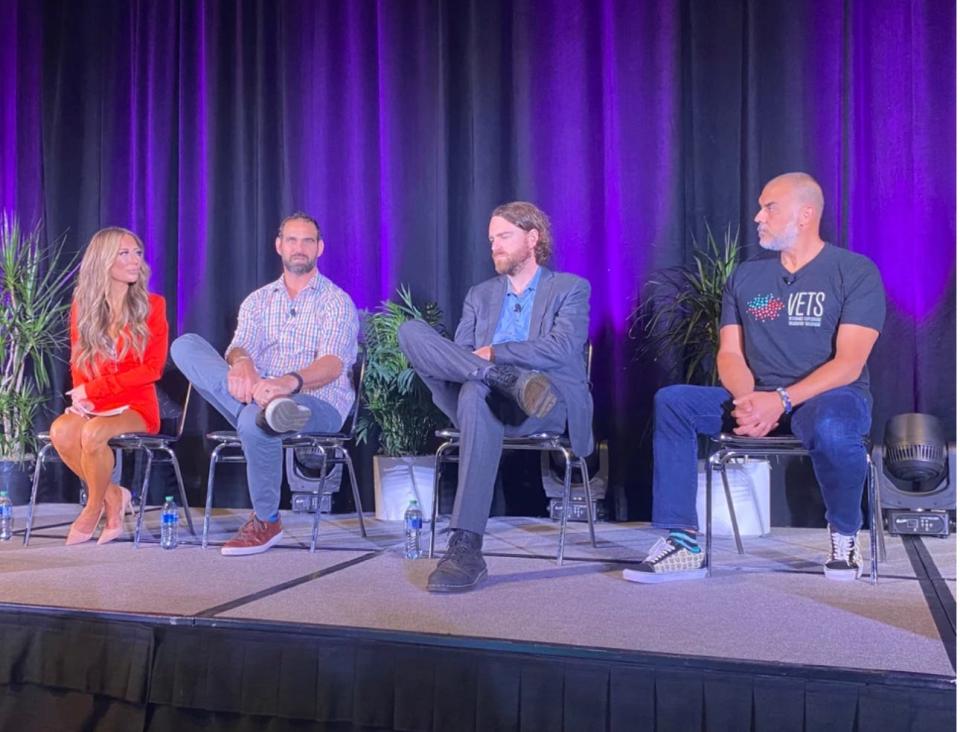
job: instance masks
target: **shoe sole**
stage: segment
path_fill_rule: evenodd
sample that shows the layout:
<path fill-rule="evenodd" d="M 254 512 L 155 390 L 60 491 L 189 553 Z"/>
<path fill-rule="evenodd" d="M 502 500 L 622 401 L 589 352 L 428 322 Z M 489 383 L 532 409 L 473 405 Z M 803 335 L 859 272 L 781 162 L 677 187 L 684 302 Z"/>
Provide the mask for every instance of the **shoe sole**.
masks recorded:
<path fill-rule="evenodd" d="M 557 401 L 557 396 L 549 379 L 541 374 L 535 374 L 527 380 L 522 389 L 521 407 L 528 416 L 543 418 L 552 410 Z"/>
<path fill-rule="evenodd" d="M 862 567 L 858 567 L 854 570 L 848 569 L 832 569 L 824 566 L 824 574 L 826 578 L 835 581 L 854 581 L 858 579 L 862 576 Z"/>
<path fill-rule="evenodd" d="M 222 556 L 246 556 L 265 552 L 270 548 L 280 542 L 282 538 L 282 531 L 276 534 L 263 544 L 251 547 L 232 547 L 222 546 L 220 552 Z"/>
<path fill-rule="evenodd" d="M 278 433 L 293 432 L 300 431 L 310 418 L 310 410 L 289 399 L 276 399 L 268 404 L 264 414 L 264 418 L 268 426 Z"/>
<path fill-rule="evenodd" d="M 439 593 L 452 593 L 465 592 L 474 588 L 483 580 L 487 577 L 488 572 L 485 568 L 473 583 L 469 585 L 452 586 L 444 585 L 431 585 L 428 583 L 426 588 L 428 592 Z"/>
<path fill-rule="evenodd" d="M 701 579 L 706 578 L 707 574 L 706 568 L 699 569 L 657 573 L 655 572 L 646 572 L 637 570 L 625 569 L 622 572 L 623 579 L 633 582 L 647 584 L 655 584 L 668 582 Z"/>

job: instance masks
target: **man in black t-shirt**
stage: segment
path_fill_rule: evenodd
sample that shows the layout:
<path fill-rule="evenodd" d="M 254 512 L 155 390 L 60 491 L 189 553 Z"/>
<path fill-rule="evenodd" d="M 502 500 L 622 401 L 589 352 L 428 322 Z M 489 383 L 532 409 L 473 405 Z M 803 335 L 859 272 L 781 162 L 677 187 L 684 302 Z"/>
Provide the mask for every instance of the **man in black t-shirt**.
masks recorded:
<path fill-rule="evenodd" d="M 697 435 L 717 435 L 726 424 L 734 424 L 733 432 L 744 437 L 762 437 L 778 429 L 789 429 L 809 451 L 824 500 L 832 547 L 823 571 L 830 579 L 853 580 L 863 572 L 858 536 L 862 521 L 860 506 L 867 465 L 862 438 L 869 432 L 872 406 L 866 361 L 885 321 L 885 295 L 875 263 L 865 257 L 824 242 L 818 234 L 824 199 L 817 181 L 805 173 L 789 173 L 774 178 L 763 189 L 756 218 L 761 247 L 779 254 L 742 262 L 728 280 L 724 294 L 717 365 L 722 387 L 672 386 L 659 390 L 655 398 L 653 525 L 669 530 L 668 536 L 658 540 L 638 569 L 623 570 L 625 579 L 647 583 L 704 577 L 703 553 L 696 539 Z"/>

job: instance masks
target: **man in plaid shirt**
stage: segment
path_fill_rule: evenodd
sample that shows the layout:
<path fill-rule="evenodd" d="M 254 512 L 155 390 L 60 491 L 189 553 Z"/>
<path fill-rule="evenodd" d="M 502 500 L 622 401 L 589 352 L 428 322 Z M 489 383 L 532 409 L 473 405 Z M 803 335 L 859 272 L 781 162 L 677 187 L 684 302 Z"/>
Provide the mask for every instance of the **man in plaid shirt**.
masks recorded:
<path fill-rule="evenodd" d="M 221 554 L 232 556 L 261 553 L 280 541 L 282 534 L 279 512 L 283 457 L 282 436 L 291 432 L 336 432 L 343 426 L 356 396 L 349 376 L 357 355 L 358 315 L 350 296 L 317 271 L 317 260 L 324 246 L 316 220 L 299 211 L 281 221 L 275 245 L 284 267 L 281 278 L 251 293 L 241 304 L 236 332 L 223 358 L 205 339 L 193 333 L 181 336 L 170 346 L 171 357 L 199 393 L 225 416 L 238 433 L 246 459 L 248 485 L 254 510 L 237 535 L 222 547 Z"/>

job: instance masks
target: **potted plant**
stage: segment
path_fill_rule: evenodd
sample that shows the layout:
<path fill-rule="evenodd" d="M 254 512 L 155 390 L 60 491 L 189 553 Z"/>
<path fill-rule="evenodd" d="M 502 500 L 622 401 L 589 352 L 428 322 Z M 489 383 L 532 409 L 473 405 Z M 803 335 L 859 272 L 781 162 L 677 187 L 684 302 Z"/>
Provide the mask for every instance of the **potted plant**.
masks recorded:
<path fill-rule="evenodd" d="M 644 297 L 630 315 L 630 336 L 641 340 L 640 354 L 652 356 L 653 361 L 671 359 L 667 371 L 682 372 L 682 382 L 692 384 L 717 385 L 719 380 L 716 365 L 723 294 L 728 279 L 737 265 L 740 251 L 739 230 L 733 232 L 729 224 L 724 231 L 722 241 L 717 240 L 707 224 L 703 247 L 694 238 L 693 265 L 670 268 L 657 273 L 647 282 Z M 760 535 L 769 529 L 769 512 L 764 513 L 762 506 L 769 506 L 770 464 L 765 460 L 744 460 L 728 467 L 727 474 L 733 490 L 738 515 L 752 519 L 750 535 Z M 713 493 L 714 535 L 731 535 L 729 513 L 722 490 Z M 698 515 L 705 515 L 705 463 L 700 459 L 698 467 Z"/>
<path fill-rule="evenodd" d="M 30 232 L 23 232 L 17 218 L 4 212 L 0 217 L 0 486 L 8 490 L 15 503 L 28 499 L 29 481 L 25 464 L 32 458 L 35 443 L 34 424 L 41 408 L 49 400 L 50 370 L 53 360 L 67 342 L 65 314 L 69 308 L 69 295 L 76 269 L 76 258 L 64 257 L 65 235 L 44 247 L 39 224 Z"/>
<path fill-rule="evenodd" d="M 378 453 L 374 458 L 374 476 L 377 519 L 400 520 L 410 498 L 417 498 L 426 516 L 432 511 L 434 457 L 429 450 L 436 429 L 448 423 L 446 418 L 434 404 L 429 390 L 416 374 L 399 347 L 397 336 L 400 326 L 408 320 L 420 319 L 442 333 L 441 311 L 434 301 L 419 307 L 414 304 L 410 289 L 402 284 L 397 291 L 397 301 L 385 300 L 375 311 L 363 313 L 362 322 L 366 354 L 366 371 L 361 390 L 363 411 L 358 422 L 358 440 L 364 442 L 378 434 L 379 442 Z"/>
<path fill-rule="evenodd" d="M 716 364 L 723 293 L 728 278 L 738 263 L 739 246 L 739 229 L 734 233 L 728 223 L 721 242 L 717 241 L 710 227 L 706 224 L 706 238 L 703 247 L 693 238 L 693 265 L 672 267 L 658 272 L 645 284 L 643 297 L 629 315 L 629 336 L 640 341 L 639 352 L 641 356 L 651 356 L 654 361 L 670 359 L 668 370 L 681 366 L 684 383 L 714 385 L 718 383 Z"/>

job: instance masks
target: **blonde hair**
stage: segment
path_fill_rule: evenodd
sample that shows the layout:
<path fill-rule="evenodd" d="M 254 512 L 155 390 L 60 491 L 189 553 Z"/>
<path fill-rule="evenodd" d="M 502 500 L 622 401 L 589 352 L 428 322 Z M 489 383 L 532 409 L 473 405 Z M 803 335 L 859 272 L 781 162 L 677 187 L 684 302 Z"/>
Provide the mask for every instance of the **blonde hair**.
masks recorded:
<path fill-rule="evenodd" d="M 542 265 L 548 263 L 553 251 L 553 241 L 550 220 L 547 214 L 531 203 L 523 201 L 516 201 L 503 204 L 493 210 L 491 217 L 500 217 L 527 232 L 536 229 L 539 235 L 534 251 L 536 262 Z"/>
<path fill-rule="evenodd" d="M 98 357 L 108 360 L 122 360 L 132 350 L 141 361 L 150 335 L 146 321 L 149 311 L 149 302 L 147 286 L 150 270 L 145 260 L 141 259 L 139 277 L 128 289 L 119 312 L 113 312 L 108 295 L 111 284 L 110 271 L 125 236 L 131 237 L 143 252 L 143 243 L 136 234 L 122 227 L 107 227 L 95 233 L 91 239 L 82 260 L 73 299 L 77 312 L 78 339 L 70 358 L 80 372 L 93 379 L 101 375 L 97 363 Z M 111 336 L 111 324 L 124 336 L 120 341 L 120 352 L 116 350 L 117 339 Z"/>

